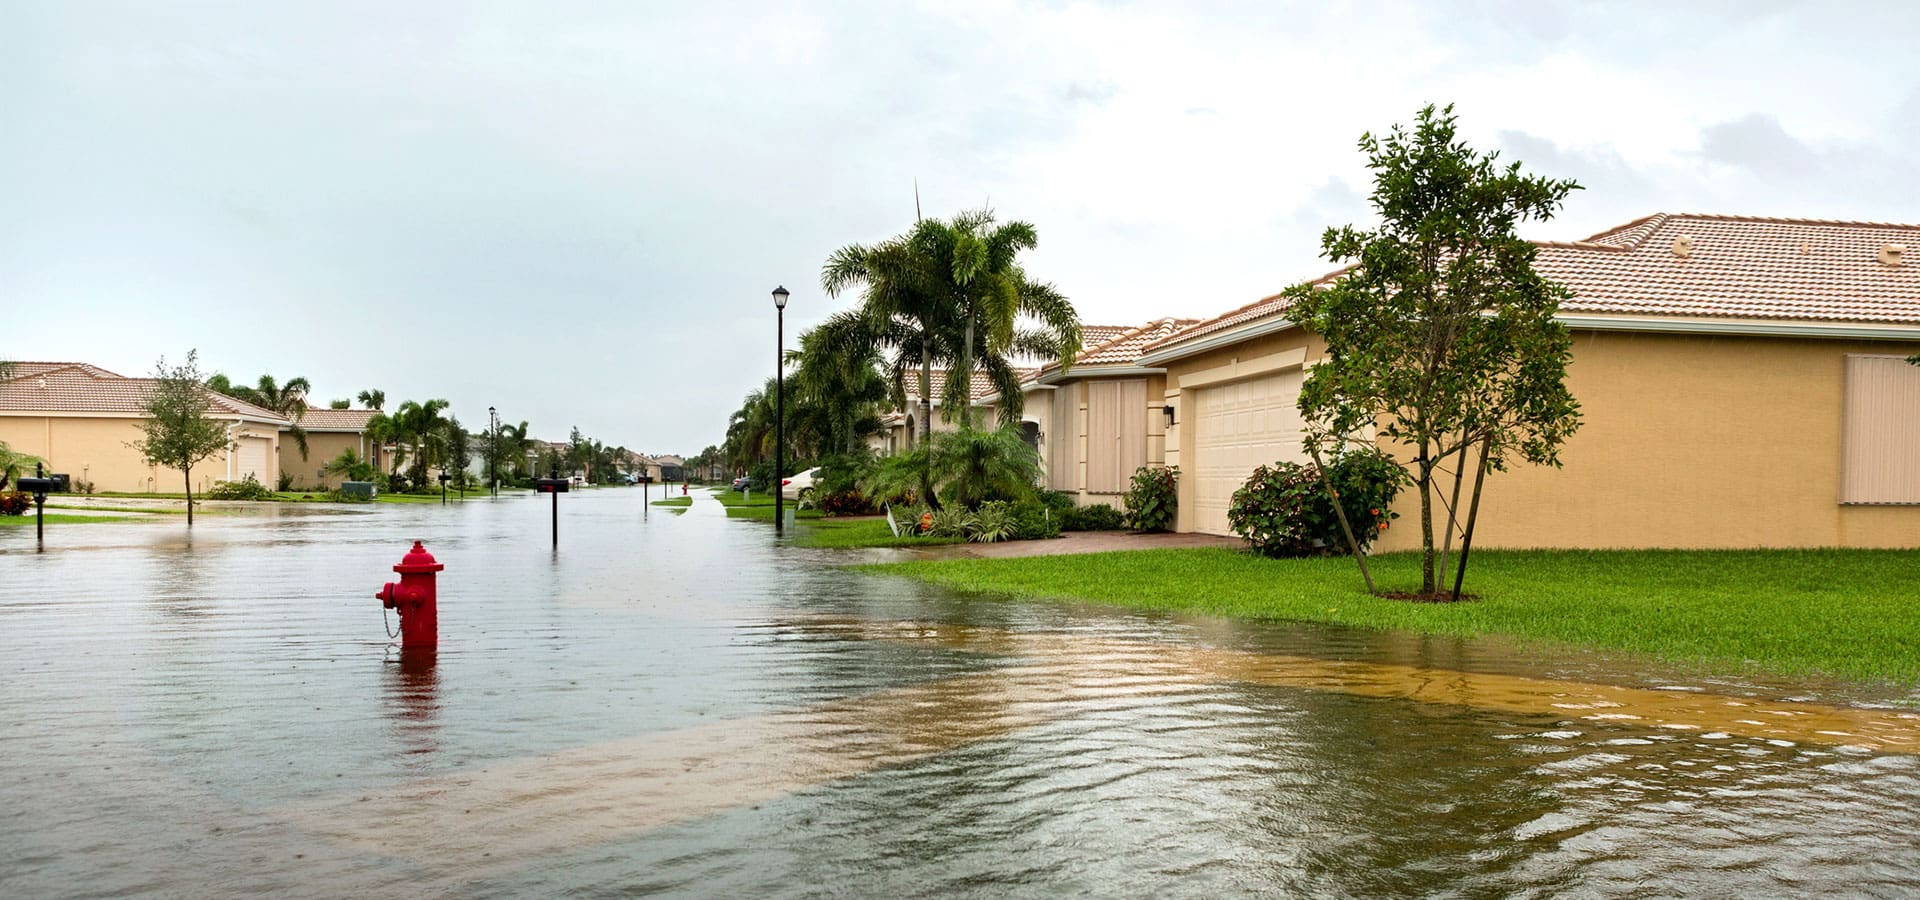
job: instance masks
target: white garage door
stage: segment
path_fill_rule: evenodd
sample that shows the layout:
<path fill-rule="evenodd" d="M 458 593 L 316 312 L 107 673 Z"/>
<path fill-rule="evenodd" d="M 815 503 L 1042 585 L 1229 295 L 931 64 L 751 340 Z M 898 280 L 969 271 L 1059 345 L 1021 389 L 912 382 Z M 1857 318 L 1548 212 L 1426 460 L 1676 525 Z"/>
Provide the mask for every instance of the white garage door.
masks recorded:
<path fill-rule="evenodd" d="M 238 441 L 233 478 L 237 481 L 245 479 L 249 473 L 257 480 L 267 485 L 267 466 L 269 442 L 263 438 L 242 437 Z"/>
<path fill-rule="evenodd" d="M 1195 531 L 1217 534 L 1231 534 L 1227 514 L 1233 493 L 1245 482 L 1255 467 L 1281 460 L 1298 462 L 1305 460 L 1297 401 L 1303 378 L 1300 369 L 1193 391 L 1194 463 L 1190 469 L 1195 488 Z"/>

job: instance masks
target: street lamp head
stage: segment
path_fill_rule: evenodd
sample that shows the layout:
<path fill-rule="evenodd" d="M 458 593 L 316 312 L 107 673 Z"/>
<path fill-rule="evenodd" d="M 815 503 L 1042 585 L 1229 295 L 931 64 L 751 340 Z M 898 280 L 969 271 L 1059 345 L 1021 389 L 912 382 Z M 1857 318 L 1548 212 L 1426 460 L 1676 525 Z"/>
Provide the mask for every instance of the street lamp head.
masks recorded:
<path fill-rule="evenodd" d="M 776 308 L 783 310 L 787 303 L 790 293 L 782 286 L 778 286 L 772 293 Z"/>
<path fill-rule="evenodd" d="M 496 415 L 496 410 L 494 406 L 489 406 L 489 412 L 490 416 Z"/>

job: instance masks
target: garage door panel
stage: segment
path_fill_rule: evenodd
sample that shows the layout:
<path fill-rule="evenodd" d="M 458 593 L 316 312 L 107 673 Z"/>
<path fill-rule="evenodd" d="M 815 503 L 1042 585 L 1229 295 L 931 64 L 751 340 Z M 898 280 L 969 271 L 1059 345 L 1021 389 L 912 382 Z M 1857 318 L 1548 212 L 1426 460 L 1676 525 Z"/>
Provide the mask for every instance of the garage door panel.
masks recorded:
<path fill-rule="evenodd" d="M 1298 370 L 1195 391 L 1194 428 L 1195 529 L 1204 533 L 1231 534 L 1226 518 L 1232 496 L 1257 467 L 1276 461 L 1303 461 L 1305 457 L 1301 441 L 1301 418 L 1296 407 L 1302 375 Z"/>

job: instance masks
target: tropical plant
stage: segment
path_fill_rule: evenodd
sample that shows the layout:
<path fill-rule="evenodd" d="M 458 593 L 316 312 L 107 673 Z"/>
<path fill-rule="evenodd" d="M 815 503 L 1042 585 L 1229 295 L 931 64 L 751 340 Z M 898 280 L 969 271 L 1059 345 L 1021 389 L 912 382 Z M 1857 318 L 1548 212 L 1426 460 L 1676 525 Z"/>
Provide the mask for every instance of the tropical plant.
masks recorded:
<path fill-rule="evenodd" d="M 1040 466 L 1037 451 L 1025 441 L 1018 428 L 1011 426 L 990 431 L 964 429 L 937 434 L 931 449 L 934 480 L 941 493 L 966 509 L 973 510 L 989 500 L 1018 500 L 1030 498 L 1040 477 Z"/>
<path fill-rule="evenodd" d="M 209 404 L 208 391 L 197 365 L 197 351 L 190 350 L 183 365 L 168 367 L 163 357 L 158 363 L 145 406 L 146 417 L 140 423 L 144 438 L 131 444 L 148 464 L 181 471 L 186 489 L 188 526 L 193 524 L 193 501 L 191 473 L 193 466 L 228 447 L 229 442 L 224 424 L 204 416 Z"/>
<path fill-rule="evenodd" d="M 325 464 L 324 469 L 327 473 L 340 476 L 346 481 L 365 482 L 373 481 L 378 473 L 371 462 L 361 457 L 352 447 L 345 449 L 337 456 Z"/>
<path fill-rule="evenodd" d="M 19 477 L 32 467 L 38 465 L 44 465 L 45 461 L 39 457 L 13 451 L 4 441 L 0 441 L 0 488 L 3 488 L 14 479 Z"/>
<path fill-rule="evenodd" d="M 430 464 L 438 463 L 440 451 L 445 447 L 444 436 L 445 419 L 441 414 L 449 405 L 445 399 L 431 399 L 424 402 L 406 401 L 399 406 L 393 416 L 391 429 L 394 438 L 411 446 L 410 480 L 416 486 L 424 486 L 427 482 L 427 470 Z M 402 452 L 396 452 L 394 466 L 397 471 L 402 461 Z"/>
<path fill-rule="evenodd" d="M 33 500 L 31 494 L 19 491 L 0 491 L 0 515 L 15 516 L 22 516 L 29 510 L 33 508 Z"/>
<path fill-rule="evenodd" d="M 332 410 L 347 410 L 351 408 L 351 400 L 347 399 L 333 399 L 329 401 L 328 408 Z"/>
<path fill-rule="evenodd" d="M 1386 442 L 1407 447 L 1420 500 L 1423 596 L 1437 595 L 1449 545 L 1457 533 L 1462 546 L 1451 594 L 1458 600 L 1485 476 L 1515 459 L 1557 467 L 1559 447 L 1580 426 L 1579 406 L 1564 384 L 1572 337 L 1555 316 L 1568 290 L 1534 271 L 1535 245 L 1516 236 L 1518 222 L 1551 219 L 1577 183 L 1521 174 L 1518 162 L 1497 168 L 1495 153 L 1481 154 L 1458 140 L 1452 107 L 1421 109 L 1412 133 L 1397 125 L 1384 139 L 1364 134 L 1358 144 L 1375 176 L 1372 203 L 1382 220 L 1376 229 L 1328 228 L 1322 239 L 1323 257 L 1350 266 L 1340 277 L 1321 287 L 1302 285 L 1289 290 L 1290 318 L 1305 324 L 1327 341 L 1327 358 L 1308 370 L 1300 398 L 1310 450 L 1338 449 L 1371 425 Z M 1462 522 L 1461 492 L 1470 472 L 1473 497 Z M 1436 542 L 1435 522 L 1444 504 L 1443 540 Z M 1368 583 L 1363 555 L 1353 547 Z"/>
<path fill-rule="evenodd" d="M 1174 523 L 1177 506 L 1177 467 L 1143 466 L 1133 474 L 1129 490 L 1123 497 L 1124 518 L 1128 526 L 1135 531 L 1150 532 L 1170 530 Z"/>
<path fill-rule="evenodd" d="M 270 374 L 261 375 L 254 386 L 232 385 L 225 375 L 217 373 L 208 379 L 207 386 L 215 391 L 272 411 L 287 418 L 293 424 L 288 429 L 289 436 L 294 440 L 303 460 L 308 457 L 307 433 L 299 424 L 308 408 L 305 397 L 312 390 L 309 380 L 304 377 L 294 377 L 282 385 Z"/>
<path fill-rule="evenodd" d="M 1011 539 L 1016 533 L 1016 520 L 1011 504 L 1005 501 L 990 501 L 982 504 L 967 516 L 966 527 L 966 539 L 971 542 L 991 543 Z"/>
<path fill-rule="evenodd" d="M 1050 285 L 1030 279 L 1018 260 L 1020 252 L 1037 247 L 1037 229 L 1023 220 L 999 223 L 990 208 L 962 212 L 949 221 L 922 220 L 909 236 L 910 257 L 919 262 L 928 281 L 925 288 L 959 320 L 961 328 L 952 370 L 947 377 L 943 405 L 950 415 L 956 410 L 963 430 L 973 428 L 972 376 L 976 369 L 984 370 L 1000 395 L 1000 423 L 1018 423 L 1023 399 L 1017 372 L 1007 357 L 1012 353 L 1069 363 L 1082 347 L 1078 317 L 1069 301 Z"/>
<path fill-rule="evenodd" d="M 356 397 L 365 408 L 381 412 L 384 408 L 385 396 L 384 391 L 377 389 L 367 389 L 359 392 Z"/>
<path fill-rule="evenodd" d="M 801 336 L 799 349 L 788 353 L 793 369 L 788 381 L 788 403 L 793 408 L 788 436 L 817 455 L 844 454 L 863 446 L 863 437 L 880 430 L 880 407 L 890 399 L 890 386 L 883 373 L 881 353 L 866 333 L 864 320 L 854 313 L 843 312 Z"/>
<path fill-rule="evenodd" d="M 971 514 L 967 510 L 957 507 L 947 507 L 933 512 L 927 531 L 928 535 L 936 537 L 966 537 Z"/>

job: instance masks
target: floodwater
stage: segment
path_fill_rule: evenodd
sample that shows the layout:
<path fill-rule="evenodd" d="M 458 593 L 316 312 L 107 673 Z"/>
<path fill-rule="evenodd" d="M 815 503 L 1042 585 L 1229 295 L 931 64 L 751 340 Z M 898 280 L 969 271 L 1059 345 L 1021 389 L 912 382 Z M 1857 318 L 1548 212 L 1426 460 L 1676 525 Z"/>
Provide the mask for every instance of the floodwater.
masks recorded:
<path fill-rule="evenodd" d="M 549 546 L 549 499 L 521 495 L 455 506 L 287 507 L 180 522 L 58 526 L 37 554 L 31 528 L 0 531 L 0 896 L 685 896 L 1912 895 L 1920 888 L 1920 715 L 1901 689 L 1702 678 L 1637 660 L 1469 641 L 997 602 L 834 567 L 849 557 L 778 546 L 767 523 L 730 520 L 705 496 L 683 515 L 644 510 L 637 490 L 600 490 L 561 496 L 561 547 Z M 415 538 L 443 561 L 438 654 L 401 653 L 373 595 Z"/>

